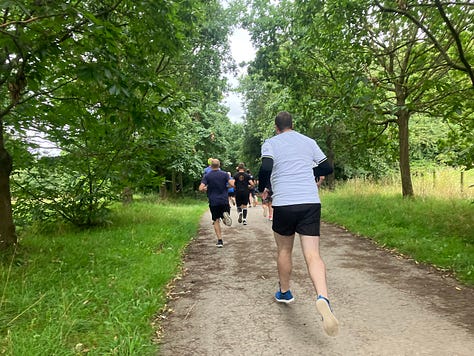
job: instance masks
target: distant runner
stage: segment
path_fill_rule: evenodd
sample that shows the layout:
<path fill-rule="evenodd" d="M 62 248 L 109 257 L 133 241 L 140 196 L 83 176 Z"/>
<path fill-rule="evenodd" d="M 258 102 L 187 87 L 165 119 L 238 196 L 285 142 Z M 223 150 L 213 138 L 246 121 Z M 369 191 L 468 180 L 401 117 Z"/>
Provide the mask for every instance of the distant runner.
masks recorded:
<path fill-rule="evenodd" d="M 220 161 L 217 159 L 211 159 L 211 171 L 204 175 L 199 187 L 199 191 L 206 191 L 208 197 L 210 210 L 212 218 L 214 229 L 218 240 L 216 246 L 222 249 L 223 243 L 220 221 L 222 219 L 225 225 L 231 226 L 232 220 L 230 216 L 230 209 L 228 197 L 228 185 L 233 186 L 233 182 L 225 171 L 220 171 Z"/>

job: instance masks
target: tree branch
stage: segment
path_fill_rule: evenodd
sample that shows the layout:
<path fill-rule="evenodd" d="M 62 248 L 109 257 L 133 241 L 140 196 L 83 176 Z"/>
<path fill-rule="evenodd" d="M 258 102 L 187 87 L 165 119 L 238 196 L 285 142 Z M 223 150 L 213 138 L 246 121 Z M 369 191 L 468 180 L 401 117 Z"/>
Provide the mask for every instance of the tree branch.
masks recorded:
<path fill-rule="evenodd" d="M 471 80 L 473 87 L 474 85 L 474 73 L 471 66 L 467 60 L 465 56 L 464 50 L 458 34 L 454 28 L 451 22 L 447 16 L 440 1 L 439 0 L 435 0 L 436 6 L 440 14 L 448 28 L 456 44 L 456 46 L 461 62 L 465 65 L 465 70 L 469 76 Z"/>
<path fill-rule="evenodd" d="M 405 10 L 389 8 L 385 7 L 377 1 L 376 4 L 382 12 L 388 12 L 398 14 L 404 16 L 414 23 L 414 24 L 426 34 L 436 48 L 441 54 L 444 60 L 446 61 L 447 65 L 454 69 L 464 72 L 469 74 L 468 69 L 453 62 L 444 49 L 431 32 L 419 21 L 412 15 Z"/>

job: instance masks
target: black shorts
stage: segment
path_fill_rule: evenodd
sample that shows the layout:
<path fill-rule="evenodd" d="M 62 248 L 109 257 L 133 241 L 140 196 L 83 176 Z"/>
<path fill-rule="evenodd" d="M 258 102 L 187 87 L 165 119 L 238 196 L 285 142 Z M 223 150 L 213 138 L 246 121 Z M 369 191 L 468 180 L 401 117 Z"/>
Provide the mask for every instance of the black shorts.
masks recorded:
<path fill-rule="evenodd" d="M 212 221 L 215 221 L 223 218 L 223 213 L 226 212 L 230 213 L 230 205 L 226 204 L 228 205 L 224 205 L 210 206 L 210 210 L 212 218 Z"/>
<path fill-rule="evenodd" d="M 236 202 L 236 206 L 247 205 L 249 204 L 249 192 L 247 191 L 236 191 L 236 196 L 235 194 Z"/>
<path fill-rule="evenodd" d="M 316 203 L 314 204 L 305 204 L 282 206 L 273 207 L 273 220 L 272 229 L 277 233 L 284 236 L 289 236 L 298 233 L 302 235 L 313 236 L 320 236 L 320 228 L 321 204 Z"/>

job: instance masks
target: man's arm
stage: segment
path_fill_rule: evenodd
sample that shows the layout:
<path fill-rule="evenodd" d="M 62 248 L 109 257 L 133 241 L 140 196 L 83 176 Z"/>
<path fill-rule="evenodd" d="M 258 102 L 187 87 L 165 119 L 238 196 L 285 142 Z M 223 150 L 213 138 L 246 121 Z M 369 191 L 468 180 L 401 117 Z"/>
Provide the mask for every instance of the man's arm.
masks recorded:
<path fill-rule="evenodd" d="M 331 165 L 329 163 L 327 159 L 325 159 L 325 160 L 319 163 L 319 165 L 313 168 L 313 173 L 315 177 L 320 176 L 326 176 L 332 173 L 333 173 L 333 169 Z"/>
<path fill-rule="evenodd" d="M 320 187 L 323 182 L 325 178 L 325 176 L 317 176 L 317 186 Z"/>
<path fill-rule="evenodd" d="M 270 185 L 270 179 L 273 167 L 273 159 L 268 157 L 263 157 L 262 160 L 262 164 L 260 168 L 258 177 L 259 179 L 259 183 L 258 188 L 259 192 L 263 192 L 265 188 L 269 187 Z"/>

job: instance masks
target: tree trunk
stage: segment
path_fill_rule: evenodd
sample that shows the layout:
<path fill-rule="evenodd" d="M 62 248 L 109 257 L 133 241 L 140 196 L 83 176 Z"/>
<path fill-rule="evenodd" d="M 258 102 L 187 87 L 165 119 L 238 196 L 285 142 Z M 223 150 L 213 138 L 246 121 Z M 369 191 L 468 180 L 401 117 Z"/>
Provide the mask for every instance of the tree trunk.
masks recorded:
<path fill-rule="evenodd" d="M 177 187 L 176 175 L 176 171 L 174 170 L 172 171 L 171 184 L 171 196 L 175 197 L 177 192 L 176 185 Z"/>
<path fill-rule="evenodd" d="M 178 176 L 178 180 L 177 193 L 181 196 L 183 196 L 183 188 L 184 190 L 183 183 L 183 175 L 181 171 Z"/>
<path fill-rule="evenodd" d="M 399 164 L 401 176 L 402 186 L 402 193 L 403 197 L 410 197 L 414 196 L 413 186 L 412 184 L 410 167 L 409 148 L 409 120 L 410 114 L 407 110 L 402 110 L 396 115 L 398 116 L 399 136 Z"/>
<path fill-rule="evenodd" d="M 160 198 L 165 199 L 166 199 L 168 194 L 167 193 L 167 185 L 165 180 L 160 187 L 159 190 L 159 194 Z"/>
<path fill-rule="evenodd" d="M 6 150 L 4 146 L 3 123 L 0 119 L 0 251 L 6 250 L 10 247 L 14 246 L 18 241 L 13 220 L 11 197 L 10 186 L 9 181 L 12 170 L 12 158 Z"/>
<path fill-rule="evenodd" d="M 327 152 L 328 161 L 334 170 L 334 166 L 335 154 L 333 148 L 333 142 L 330 128 L 327 128 L 326 133 L 326 146 L 328 151 Z M 328 185 L 329 189 L 333 190 L 335 187 L 335 176 L 334 172 L 328 176 L 326 182 L 327 186 Z"/>
<path fill-rule="evenodd" d="M 133 201 L 133 191 L 131 187 L 125 187 L 122 192 L 122 203 L 125 204 L 131 204 Z"/>

